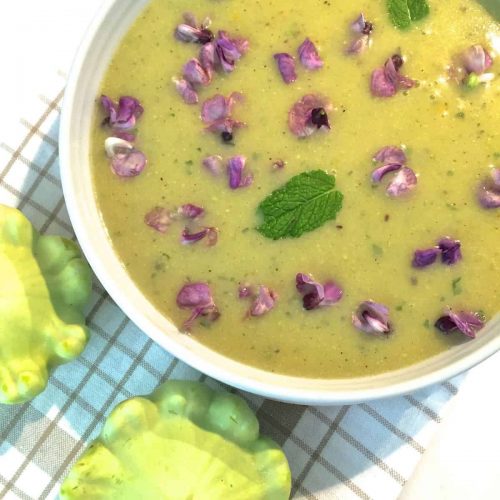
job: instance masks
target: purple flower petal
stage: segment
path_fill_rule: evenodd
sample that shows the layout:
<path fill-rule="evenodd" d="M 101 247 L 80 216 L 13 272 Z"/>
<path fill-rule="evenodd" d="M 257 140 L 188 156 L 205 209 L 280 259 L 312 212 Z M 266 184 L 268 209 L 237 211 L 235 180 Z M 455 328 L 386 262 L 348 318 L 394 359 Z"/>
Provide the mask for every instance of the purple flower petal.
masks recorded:
<path fill-rule="evenodd" d="M 259 292 L 252 305 L 249 311 L 249 316 L 258 317 L 263 315 L 267 313 L 274 308 L 278 298 L 278 295 L 268 288 L 264 286 L 259 286 Z"/>
<path fill-rule="evenodd" d="M 209 85 L 211 82 L 211 75 L 207 73 L 207 72 L 201 64 L 199 60 L 194 58 L 189 61 L 185 65 L 183 69 L 183 75 L 185 80 L 193 85 L 197 84 L 205 86 Z"/>
<path fill-rule="evenodd" d="M 403 150 L 396 146 L 386 146 L 378 151 L 374 157 L 374 161 L 380 162 L 386 164 L 392 163 L 404 165 L 407 160 L 406 156 Z"/>
<path fill-rule="evenodd" d="M 324 299 L 325 297 L 323 285 L 313 280 L 310 276 L 303 273 L 298 273 L 296 276 L 296 287 L 299 293 L 303 295 L 303 307 L 307 310 L 311 310 L 317 308 Z"/>
<path fill-rule="evenodd" d="M 235 45 L 240 54 L 244 55 L 249 51 L 250 47 L 250 45 L 249 40 L 242 38 L 235 38 L 237 39 L 232 39 L 233 44 Z"/>
<path fill-rule="evenodd" d="M 213 156 L 206 157 L 203 161 L 203 166 L 209 170 L 214 176 L 218 176 L 222 174 L 224 162 L 222 157 L 218 155 L 211 155 Z"/>
<path fill-rule="evenodd" d="M 390 163 L 377 168 L 373 171 L 372 176 L 372 181 L 376 183 L 380 182 L 386 174 L 390 173 L 391 172 L 400 170 L 403 166 L 400 164 L 394 163 Z"/>
<path fill-rule="evenodd" d="M 219 94 L 218 94 L 207 100 L 203 103 L 201 115 L 202 120 L 208 125 L 207 130 L 213 132 L 225 132 L 232 133 L 233 128 L 238 128 L 244 126 L 243 123 L 232 119 L 230 115 L 233 107 L 236 102 L 240 102 L 244 99 L 241 93 L 234 92 L 227 98 Z"/>
<path fill-rule="evenodd" d="M 493 182 L 494 187 L 495 187 L 500 190 L 500 168 L 496 167 L 491 170 L 490 175 Z"/>
<path fill-rule="evenodd" d="M 136 149 L 133 149 L 126 152 L 121 152 L 114 155 L 111 159 L 111 170 L 117 175 L 121 177 L 134 177 L 140 174 L 144 169 L 147 163 L 147 160 L 144 154 L 140 151 Z"/>
<path fill-rule="evenodd" d="M 181 235 L 181 243 L 184 245 L 188 245 L 196 243 L 206 238 L 208 246 L 213 246 L 217 243 L 218 239 L 218 229 L 214 227 L 204 227 L 199 231 L 195 233 L 191 233 L 189 229 L 187 228 L 184 229 Z"/>
<path fill-rule="evenodd" d="M 395 83 L 387 77 L 386 73 L 384 68 L 378 68 L 373 71 L 371 81 L 371 91 L 374 96 L 379 97 L 390 97 L 394 96 L 397 92 L 397 88 Z"/>
<path fill-rule="evenodd" d="M 358 33 L 366 35 L 370 35 L 374 28 L 373 24 L 365 19 L 364 13 L 361 13 L 357 19 L 350 25 L 351 29 L 354 33 Z"/>
<path fill-rule="evenodd" d="M 369 48 L 370 44 L 370 39 L 369 35 L 362 35 L 354 40 L 353 41 L 346 50 L 346 53 L 352 55 L 357 55 L 365 52 Z"/>
<path fill-rule="evenodd" d="M 294 104 L 289 113 L 288 120 L 289 128 L 294 135 L 303 138 L 311 135 L 320 128 L 330 128 L 328 121 L 327 111 L 331 110 L 331 105 L 328 100 L 320 96 L 308 94 Z"/>
<path fill-rule="evenodd" d="M 361 303 L 356 311 L 352 316 L 352 324 L 358 329 L 364 332 L 379 335 L 389 335 L 392 331 L 392 326 L 389 320 L 389 311 L 387 307 L 372 301 L 366 301 Z"/>
<path fill-rule="evenodd" d="M 296 287 L 298 291 L 303 297 L 303 307 L 307 310 L 312 310 L 321 307 L 325 307 L 333 305 L 339 301 L 342 297 L 344 291 L 335 282 L 329 281 L 324 286 L 318 282 L 314 281 L 312 277 L 303 273 L 298 273 L 296 276 Z"/>
<path fill-rule="evenodd" d="M 491 56 L 481 45 L 477 44 L 468 48 L 464 53 L 462 57 L 464 67 L 468 73 L 474 73 L 478 75 L 481 75 L 491 67 L 493 62 Z"/>
<path fill-rule="evenodd" d="M 215 42 L 211 42 L 206 44 L 200 49 L 199 58 L 200 63 L 204 69 L 207 75 L 211 77 L 215 69 L 217 58 Z"/>
<path fill-rule="evenodd" d="M 274 55 L 274 58 L 277 62 L 280 73 L 284 82 L 288 84 L 295 82 L 297 78 L 295 67 L 295 62 L 294 58 L 290 55 L 286 53 L 278 53 Z"/>
<path fill-rule="evenodd" d="M 435 247 L 423 250 L 415 250 L 414 257 L 411 265 L 415 268 L 421 268 L 426 267 L 433 264 L 437 259 L 437 258 L 441 252 L 440 248 Z"/>
<path fill-rule="evenodd" d="M 357 19 L 352 23 L 350 27 L 352 32 L 359 33 L 364 33 L 365 29 L 366 21 L 365 17 L 363 13 L 361 13 Z"/>
<path fill-rule="evenodd" d="M 252 285 L 248 284 L 244 284 L 239 286 L 238 291 L 238 296 L 240 299 L 247 298 L 251 297 L 251 296 L 255 295 L 255 291 Z"/>
<path fill-rule="evenodd" d="M 245 46 L 242 40 L 238 41 L 238 45 L 234 40 L 230 39 L 226 32 L 222 31 L 219 31 L 217 39 L 215 41 L 215 48 L 221 68 L 224 72 L 229 73 L 233 71 L 236 63 L 243 55 L 239 48 L 245 47 Z"/>
<path fill-rule="evenodd" d="M 197 206 L 193 204 L 185 204 L 178 208 L 178 214 L 185 218 L 190 219 L 195 219 L 204 215 L 205 211 L 202 207 Z"/>
<path fill-rule="evenodd" d="M 101 103 L 107 115 L 105 118 L 103 123 L 108 125 L 112 128 L 118 130 L 128 130 L 135 127 L 137 119 L 143 114 L 144 110 L 140 103 L 136 98 L 128 96 L 121 96 L 117 105 L 107 96 L 103 95 L 101 98 Z"/>
<path fill-rule="evenodd" d="M 455 240 L 446 236 L 439 241 L 438 246 L 441 251 L 441 258 L 443 263 L 447 265 L 454 265 L 462 259 L 461 248 L 461 244 L 459 240 Z"/>
<path fill-rule="evenodd" d="M 180 94 L 186 104 L 191 104 L 189 105 L 197 104 L 199 99 L 197 93 L 193 87 L 191 83 L 184 79 L 179 80 L 174 78 L 173 81 L 175 83 L 177 92 Z"/>
<path fill-rule="evenodd" d="M 335 304 L 340 301 L 343 295 L 343 289 L 339 285 L 332 281 L 324 283 L 324 298 L 320 305 L 321 307 L 325 306 L 329 306 Z"/>
<path fill-rule="evenodd" d="M 174 33 L 176 38 L 181 41 L 187 43 L 197 43 L 204 44 L 208 43 L 214 39 L 214 35 L 208 28 L 211 22 L 208 17 L 199 28 L 197 24 L 195 16 L 191 13 L 186 13 L 184 16 L 184 23 L 178 25 Z"/>
<path fill-rule="evenodd" d="M 156 207 L 146 214 L 144 221 L 150 227 L 161 233 L 166 233 L 169 227 L 173 220 L 172 215 L 170 211 L 162 207 Z"/>
<path fill-rule="evenodd" d="M 184 285 L 178 294 L 176 301 L 179 308 L 186 309 L 192 309 L 192 313 L 189 319 L 183 325 L 184 330 L 189 331 L 198 317 L 203 316 L 207 316 L 210 321 L 215 321 L 220 315 L 216 306 L 210 289 L 208 285 L 204 283 L 189 283 L 191 284 Z"/>
<path fill-rule="evenodd" d="M 491 177 L 484 182 L 479 186 L 478 193 L 478 199 L 483 208 L 490 209 L 500 208 L 500 168 L 493 168 L 491 171 Z"/>
<path fill-rule="evenodd" d="M 479 201 L 483 207 L 487 209 L 491 209 L 500 208 L 500 189 L 498 192 L 488 189 L 483 185 L 478 192 L 478 197 Z"/>
<path fill-rule="evenodd" d="M 220 119 L 225 118 L 229 115 L 230 112 L 227 105 L 227 101 L 225 97 L 219 94 L 207 100 L 203 103 L 201 115 L 203 121 L 208 124 Z"/>
<path fill-rule="evenodd" d="M 398 197 L 406 194 L 416 188 L 418 180 L 413 170 L 407 167 L 402 167 L 388 186 L 386 190 L 389 196 L 394 197 Z"/>
<path fill-rule="evenodd" d="M 299 46 L 298 51 L 299 58 L 303 66 L 310 70 L 316 70 L 322 68 L 324 64 L 320 57 L 316 48 L 313 42 L 308 38 L 306 38 L 303 43 Z"/>
<path fill-rule="evenodd" d="M 371 82 L 371 90 L 373 95 L 379 97 L 391 97 L 395 95 L 400 88 L 410 88 L 415 86 L 416 82 L 409 78 L 400 74 L 399 71 L 404 62 L 400 55 L 395 55 L 387 60 L 383 68 L 379 68 L 373 71 Z"/>
<path fill-rule="evenodd" d="M 229 185 L 231 189 L 236 189 L 246 187 L 252 184 L 253 180 L 253 175 L 251 174 L 244 175 L 244 171 L 246 163 L 246 157 L 239 155 L 229 159 L 227 169 L 229 181 Z"/>
<path fill-rule="evenodd" d="M 475 338 L 478 331 L 484 327 L 484 322 L 479 314 L 470 312 L 462 311 L 455 313 L 450 309 L 447 309 L 444 315 L 437 320 L 434 326 L 444 333 L 448 334 L 454 331 L 459 331 L 468 337 Z"/>

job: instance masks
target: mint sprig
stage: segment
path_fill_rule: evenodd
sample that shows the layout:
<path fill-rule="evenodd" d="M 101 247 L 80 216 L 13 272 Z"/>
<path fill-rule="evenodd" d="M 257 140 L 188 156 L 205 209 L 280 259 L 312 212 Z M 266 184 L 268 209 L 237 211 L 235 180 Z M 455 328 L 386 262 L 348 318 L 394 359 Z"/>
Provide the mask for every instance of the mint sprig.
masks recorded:
<path fill-rule="evenodd" d="M 343 196 L 340 192 L 335 190 L 335 177 L 322 170 L 315 170 L 302 173 L 292 178 L 283 186 L 272 193 L 260 203 L 258 208 L 263 217 L 263 222 L 257 229 L 261 234 L 270 239 L 297 238 L 303 234 L 314 230 L 320 227 L 329 220 L 335 219 L 342 206 Z"/>
<path fill-rule="evenodd" d="M 388 9 L 391 20 L 395 27 L 402 29 L 406 29 L 410 27 L 412 23 L 420 20 L 426 17 L 430 11 L 427 0 L 387 0 Z"/>

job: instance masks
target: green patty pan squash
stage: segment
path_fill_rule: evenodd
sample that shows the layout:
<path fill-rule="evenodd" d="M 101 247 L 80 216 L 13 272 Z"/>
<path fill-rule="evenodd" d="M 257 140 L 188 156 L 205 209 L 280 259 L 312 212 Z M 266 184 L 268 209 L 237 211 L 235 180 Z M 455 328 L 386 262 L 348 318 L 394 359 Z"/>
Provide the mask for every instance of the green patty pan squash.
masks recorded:
<path fill-rule="evenodd" d="M 137 397 L 122 402 L 110 414 L 98 439 L 92 443 L 70 472 L 61 489 L 61 499 L 152 500 L 284 500 L 289 498 L 291 481 L 290 470 L 284 452 L 272 441 L 259 435 L 259 426 L 257 418 L 241 398 L 227 393 L 219 393 L 200 383 L 188 381 L 166 381 L 149 397 Z"/>
<path fill-rule="evenodd" d="M 52 367 L 71 360 L 80 354 L 86 344 L 88 335 L 84 322 L 83 309 L 89 298 L 91 290 L 91 273 L 76 244 L 69 240 L 56 236 L 41 236 L 36 232 L 27 218 L 16 209 L 0 205 L 0 403 L 22 403 L 30 400 L 43 391 L 46 386 L 49 372 Z"/>

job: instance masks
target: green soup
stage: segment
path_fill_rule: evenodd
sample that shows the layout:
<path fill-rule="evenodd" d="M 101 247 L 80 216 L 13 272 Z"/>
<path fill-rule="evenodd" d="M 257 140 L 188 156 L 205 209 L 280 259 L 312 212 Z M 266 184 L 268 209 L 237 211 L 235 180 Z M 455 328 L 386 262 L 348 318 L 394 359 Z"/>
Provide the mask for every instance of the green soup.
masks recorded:
<path fill-rule="evenodd" d="M 91 155 L 96 197 L 117 256 L 148 299 L 180 328 L 191 312 L 176 306 L 176 295 L 187 282 L 209 283 L 220 314 L 218 321 L 198 320 L 190 333 L 198 341 L 228 357 L 273 372 L 309 377 L 350 377 L 377 374 L 419 362 L 468 339 L 458 332 L 445 335 L 433 326 L 447 306 L 457 310 L 482 311 L 488 319 L 499 310 L 500 272 L 500 209 L 485 210 L 476 199 L 477 186 L 500 157 L 499 78 L 471 89 L 447 78 L 447 65 L 472 44 L 498 49 L 500 27 L 486 10 L 473 0 L 430 1 L 430 15 L 405 31 L 394 28 L 388 15 L 385 0 L 313 1 L 290 3 L 284 0 L 211 1 L 207 0 L 152 0 L 122 41 L 102 82 L 102 93 L 115 99 L 126 94 L 138 98 L 146 111 L 138 121 L 136 146 L 148 156 L 147 168 L 136 178 L 123 179 L 112 173 L 103 145 L 110 132 L 99 109 L 94 125 Z M 257 207 L 270 193 L 301 172 L 320 169 L 334 175 L 345 202 L 336 219 L 298 238 L 268 239 L 255 229 L 262 222 Z M 200 45 L 179 42 L 172 34 L 187 9 L 202 19 L 209 15 L 214 33 L 221 29 L 250 41 L 250 48 L 230 74 L 216 73 L 211 84 L 199 90 L 200 105 L 185 105 L 172 82 L 189 59 L 197 56 Z M 201 224 L 219 228 L 218 244 L 180 244 L 183 222 L 175 221 L 163 235 L 145 224 L 144 217 L 155 205 L 172 209 L 188 202 L 203 207 L 206 212 Z M 386 145 L 405 145 L 409 165 L 418 175 L 418 186 L 408 197 L 392 198 L 385 193 L 386 178 L 380 185 L 372 185 L 373 155 Z M 286 122 L 291 106 L 305 94 L 320 94 L 331 99 L 330 129 L 300 140 L 291 133 Z M 243 93 L 244 102 L 236 104 L 233 115 L 247 124 L 235 132 L 232 144 L 223 144 L 219 135 L 206 132 L 199 115 L 202 102 L 216 94 L 228 95 L 235 91 Z M 400 72 L 418 81 L 418 85 L 389 98 L 375 98 L 370 91 L 370 74 L 399 50 L 406 61 Z M 343 287 L 344 295 L 336 305 L 305 311 L 294 281 L 298 272 L 309 274 L 322 283 L 332 279 Z M 201 163 L 208 155 L 244 155 L 255 179 L 251 186 L 230 190 L 225 173 L 216 178 Z M 350 318 L 360 302 L 370 299 L 389 307 L 393 332 L 389 335 L 372 335 L 355 329 Z M 455 265 L 434 264 L 420 270 L 411 266 L 414 250 L 433 246 L 444 235 L 461 241 L 463 259 Z M 247 317 L 251 300 L 237 297 L 240 284 L 266 285 L 280 296 L 274 308 L 262 317 Z M 361 11 L 374 25 L 371 47 L 359 56 L 347 56 L 345 50 L 355 36 L 348 27 Z M 325 67 L 309 72 L 298 61 L 297 48 L 307 36 L 314 40 Z M 284 51 L 297 58 L 297 82 L 284 84 L 272 55 Z M 283 169 L 272 168 L 277 158 L 287 162 Z"/>

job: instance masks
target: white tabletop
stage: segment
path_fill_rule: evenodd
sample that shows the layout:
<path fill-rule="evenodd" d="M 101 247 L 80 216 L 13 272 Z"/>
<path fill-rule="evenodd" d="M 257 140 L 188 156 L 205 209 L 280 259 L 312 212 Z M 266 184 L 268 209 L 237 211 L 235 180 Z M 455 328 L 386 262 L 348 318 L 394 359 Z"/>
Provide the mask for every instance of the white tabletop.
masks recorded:
<path fill-rule="evenodd" d="M 459 393 L 449 406 L 433 442 L 420 463 L 413 477 L 405 487 L 401 499 L 406 500 L 438 499 L 443 500 L 497 500 L 500 496 L 500 433 L 498 429 L 500 421 L 500 396 L 497 388 L 500 380 L 500 354 L 491 358 L 470 372 L 464 382 Z M 0 123 L 0 138 L 8 133 L 9 123 L 20 118 L 26 105 L 36 93 L 42 92 L 44 79 L 50 80 L 57 71 L 67 75 L 74 53 L 93 15 L 104 0 L 69 1 L 65 0 L 18 0 L 2 3 L 0 19 L 0 45 L 9 49 L 2 54 L 3 66 L 9 72 L 3 72 L 0 87 L 2 98 L 2 119 Z M 65 24 L 60 24 L 61 12 L 65 20 Z"/>

